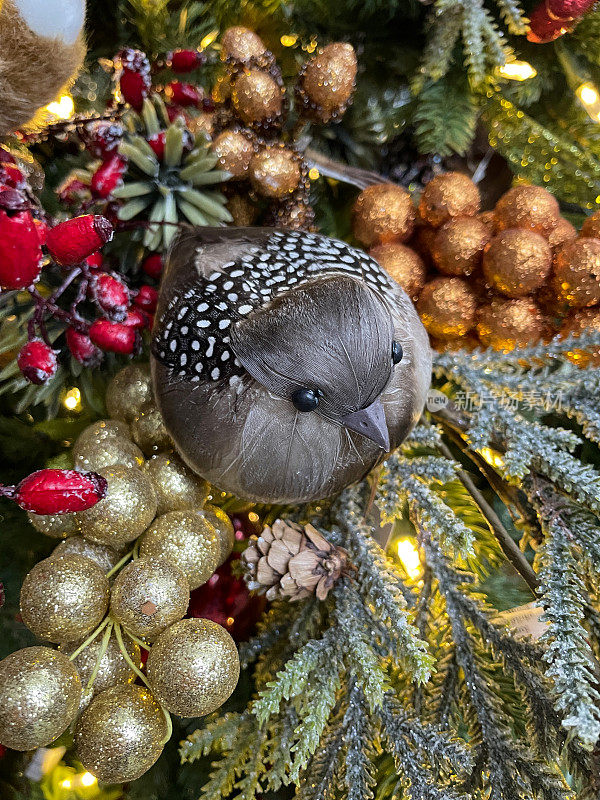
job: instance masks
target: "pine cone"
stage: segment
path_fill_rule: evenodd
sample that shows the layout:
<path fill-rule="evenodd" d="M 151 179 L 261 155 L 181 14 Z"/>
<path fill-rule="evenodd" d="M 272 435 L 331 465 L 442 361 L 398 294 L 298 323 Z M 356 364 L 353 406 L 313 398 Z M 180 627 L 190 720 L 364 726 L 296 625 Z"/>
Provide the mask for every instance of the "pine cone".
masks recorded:
<path fill-rule="evenodd" d="M 303 599 L 315 593 L 319 600 L 324 600 L 335 582 L 344 574 L 348 574 L 352 567 L 348 559 L 348 553 L 342 548 L 333 546 L 311 525 L 301 527 L 294 523 L 277 520 L 271 527 L 267 526 L 259 537 L 252 536 L 248 547 L 242 555 L 246 568 L 246 580 L 250 589 L 266 595 L 267 599 L 286 598 L 292 601 Z"/>

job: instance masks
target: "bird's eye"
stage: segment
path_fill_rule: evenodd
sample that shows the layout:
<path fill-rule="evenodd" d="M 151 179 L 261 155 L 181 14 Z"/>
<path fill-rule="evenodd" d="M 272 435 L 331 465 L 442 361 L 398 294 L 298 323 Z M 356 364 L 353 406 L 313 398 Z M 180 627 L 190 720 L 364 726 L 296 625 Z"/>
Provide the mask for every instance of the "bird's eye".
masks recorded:
<path fill-rule="evenodd" d="M 300 388 L 293 393 L 291 399 L 293 404 L 298 411 L 303 412 L 310 412 L 315 410 L 319 404 L 319 396 L 320 392 L 306 388 Z"/>
<path fill-rule="evenodd" d="M 401 344 L 397 341 L 393 341 L 392 346 L 392 361 L 395 366 L 402 360 L 403 356 L 403 349 Z"/>

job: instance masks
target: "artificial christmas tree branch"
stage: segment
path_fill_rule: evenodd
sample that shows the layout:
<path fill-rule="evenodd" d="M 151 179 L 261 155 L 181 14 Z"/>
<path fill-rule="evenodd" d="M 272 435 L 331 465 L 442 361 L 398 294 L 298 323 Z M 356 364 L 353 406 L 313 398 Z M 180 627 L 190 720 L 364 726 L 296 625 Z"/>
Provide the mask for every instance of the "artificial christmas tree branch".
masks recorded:
<path fill-rule="evenodd" d="M 509 561 L 531 589 L 533 596 L 537 595 L 538 580 L 531 566 L 504 526 L 496 513 L 478 489 L 468 474 L 464 470 L 458 469 L 457 475 L 470 493 L 486 518 L 504 553 Z M 452 452 L 443 442 L 438 447 L 446 458 L 453 459 Z"/>

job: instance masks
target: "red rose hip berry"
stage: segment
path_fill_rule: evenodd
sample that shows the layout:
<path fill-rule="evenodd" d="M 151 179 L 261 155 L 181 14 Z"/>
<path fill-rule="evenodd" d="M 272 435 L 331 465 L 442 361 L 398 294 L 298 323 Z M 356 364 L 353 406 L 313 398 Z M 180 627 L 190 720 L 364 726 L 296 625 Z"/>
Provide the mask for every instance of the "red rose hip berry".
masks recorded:
<path fill-rule="evenodd" d="M 17 358 L 17 363 L 21 372 L 30 383 L 38 385 L 42 385 L 52 378 L 56 373 L 58 366 L 55 352 L 46 343 L 39 339 L 35 339 L 28 342 L 21 350 Z"/>
<path fill-rule="evenodd" d="M 79 472 L 74 470 L 44 469 L 32 474 L 23 480 L 12 492 L 12 497 L 20 507 L 35 514 L 46 515 L 79 512 L 89 509 L 106 496 L 108 487 L 106 479 L 94 472 Z"/>
<path fill-rule="evenodd" d="M 0 287 L 4 290 L 10 290 L 26 288 L 36 281 L 40 275 L 43 256 L 40 245 L 40 240 L 34 219 L 28 211 L 23 211 L 10 216 L 4 211 L 0 209 Z"/>
<path fill-rule="evenodd" d="M 99 319 L 92 324 L 89 332 L 91 341 L 104 351 L 112 352 L 123 355 L 132 355 L 136 347 L 138 336 L 136 327 L 121 323 L 113 323 L 108 320 L 103 319 Z"/>
<path fill-rule="evenodd" d="M 101 350 L 93 343 L 88 335 L 77 330 L 75 328 L 69 327 L 66 331 L 66 341 L 68 349 L 76 361 L 87 367 L 97 366 L 101 362 L 103 355 Z"/>
<path fill-rule="evenodd" d="M 80 263 L 112 239 L 114 229 L 110 222 L 103 216 L 85 215 L 60 223 L 48 232 L 46 245 L 53 259 L 59 264 L 66 266 L 73 266 Z"/>

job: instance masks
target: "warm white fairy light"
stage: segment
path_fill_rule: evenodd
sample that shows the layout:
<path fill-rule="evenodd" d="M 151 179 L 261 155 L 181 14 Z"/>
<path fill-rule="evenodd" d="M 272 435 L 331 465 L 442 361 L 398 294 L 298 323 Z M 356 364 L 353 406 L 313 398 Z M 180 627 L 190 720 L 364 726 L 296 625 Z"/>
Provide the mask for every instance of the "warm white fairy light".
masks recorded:
<path fill-rule="evenodd" d="M 591 119 L 597 122 L 600 121 L 600 95 L 594 84 L 590 81 L 583 82 L 575 89 L 575 93 L 578 98 Z"/>
<path fill-rule="evenodd" d="M 73 98 L 69 95 L 63 95 L 58 100 L 51 103 L 45 109 L 48 114 L 55 118 L 65 120 L 70 118 L 74 112 L 74 103 Z"/>
<path fill-rule="evenodd" d="M 70 411 L 77 411 L 81 410 L 81 395 L 80 390 L 76 387 L 72 387 L 66 394 L 63 400 L 63 405 Z"/>
<path fill-rule="evenodd" d="M 215 29 L 203 37 L 200 43 L 200 49 L 204 50 L 210 46 L 214 42 L 218 35 L 219 31 Z"/>
<path fill-rule="evenodd" d="M 537 75 L 537 71 L 532 65 L 525 61 L 515 60 L 498 67 L 497 72 L 500 77 L 511 80 L 524 81 L 534 77 Z"/>
<path fill-rule="evenodd" d="M 398 556 L 408 576 L 413 580 L 418 578 L 421 574 L 422 569 L 418 551 L 413 541 L 407 538 L 397 541 L 397 550 Z"/>
<path fill-rule="evenodd" d="M 78 782 L 84 787 L 88 788 L 95 785 L 98 782 L 95 776 L 89 772 L 85 772 L 78 777 Z"/>

